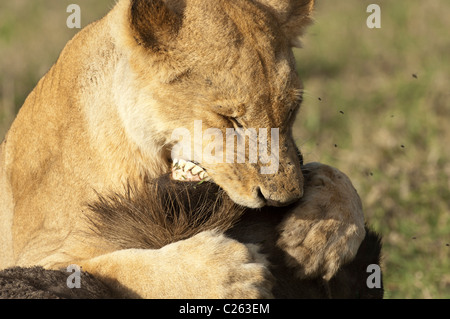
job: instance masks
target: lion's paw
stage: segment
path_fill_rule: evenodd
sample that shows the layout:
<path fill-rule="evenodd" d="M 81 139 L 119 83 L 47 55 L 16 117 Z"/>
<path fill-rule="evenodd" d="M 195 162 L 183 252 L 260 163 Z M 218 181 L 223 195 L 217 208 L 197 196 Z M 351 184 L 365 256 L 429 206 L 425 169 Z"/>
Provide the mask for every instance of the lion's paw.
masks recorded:
<path fill-rule="evenodd" d="M 188 297 L 199 298 L 272 298 L 272 291 L 273 278 L 268 268 L 268 263 L 263 255 L 258 252 L 259 247 L 255 245 L 246 245 L 213 231 L 207 231 L 199 234 L 189 239 L 165 247 L 166 253 L 172 254 L 175 248 L 177 255 L 177 268 L 184 272 L 185 287 Z"/>
<path fill-rule="evenodd" d="M 312 163 L 304 166 L 305 182 L 305 195 L 291 212 L 287 215 L 279 226 L 280 235 L 277 245 L 286 252 L 286 263 L 294 268 L 299 278 L 321 277 L 327 280 L 331 279 L 342 265 L 350 261 L 354 258 L 365 235 L 364 218 L 360 199 L 350 180 L 340 171 L 329 166 L 317 163 Z"/>

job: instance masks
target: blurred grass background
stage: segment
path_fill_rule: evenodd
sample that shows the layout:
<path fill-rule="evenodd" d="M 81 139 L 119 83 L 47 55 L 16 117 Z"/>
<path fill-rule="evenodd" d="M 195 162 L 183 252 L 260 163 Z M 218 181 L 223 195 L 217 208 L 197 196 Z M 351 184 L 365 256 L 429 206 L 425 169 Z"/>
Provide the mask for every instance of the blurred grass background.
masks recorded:
<path fill-rule="evenodd" d="M 386 298 L 450 298 L 450 57 L 450 0 L 395 0 L 352 0 L 330 1 L 317 0 L 316 21 L 304 38 L 304 48 L 296 51 L 298 68 L 305 85 L 305 101 L 296 123 L 294 133 L 307 161 L 319 161 L 338 167 L 351 178 L 362 199 L 367 220 L 372 227 L 383 235 L 384 249 L 383 264 Z M 0 1 L 0 141 L 27 95 L 56 60 L 64 45 L 78 30 L 66 28 L 67 6 L 76 1 L 48 0 Z M 81 9 L 83 26 L 107 13 L 114 4 L 114 0 L 76 0 Z M 372 3 L 381 5 L 382 29 L 368 29 L 366 7 Z"/>

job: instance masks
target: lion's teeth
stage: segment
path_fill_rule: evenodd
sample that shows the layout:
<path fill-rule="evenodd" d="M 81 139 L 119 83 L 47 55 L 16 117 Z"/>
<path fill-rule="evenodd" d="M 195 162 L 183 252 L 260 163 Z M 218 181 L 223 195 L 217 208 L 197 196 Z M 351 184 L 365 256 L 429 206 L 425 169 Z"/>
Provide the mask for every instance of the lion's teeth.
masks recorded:
<path fill-rule="evenodd" d="M 194 168 L 195 167 L 197 166 L 195 164 L 191 162 L 187 162 L 184 167 L 183 170 L 185 172 L 186 172 Z"/>
<path fill-rule="evenodd" d="M 201 167 L 197 166 L 193 167 L 195 168 L 192 168 L 191 172 L 193 175 L 197 175 L 201 172 L 203 172 L 203 169 Z"/>
<path fill-rule="evenodd" d="M 192 162 L 181 159 L 173 159 L 172 168 L 173 166 L 173 178 L 176 180 L 183 181 L 196 180 L 200 179 L 200 181 L 207 181 L 211 180 L 209 176 L 205 170 L 200 166 Z"/>

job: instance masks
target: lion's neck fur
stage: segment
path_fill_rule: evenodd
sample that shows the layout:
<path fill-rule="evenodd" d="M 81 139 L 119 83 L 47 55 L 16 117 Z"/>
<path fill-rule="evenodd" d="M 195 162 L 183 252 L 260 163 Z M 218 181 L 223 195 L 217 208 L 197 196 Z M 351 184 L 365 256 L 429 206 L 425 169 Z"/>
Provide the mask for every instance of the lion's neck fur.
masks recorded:
<path fill-rule="evenodd" d="M 66 95 L 79 97 L 61 102 L 61 106 L 66 115 L 61 117 L 67 120 L 67 129 L 73 131 L 70 123 L 75 113 L 82 118 L 83 127 L 74 128 L 87 135 L 82 147 L 92 159 L 96 158 L 102 169 L 94 186 L 101 189 L 116 188 L 130 180 L 140 180 L 142 176 L 158 177 L 167 171 L 164 149 L 164 140 L 158 139 L 156 116 L 154 126 L 148 126 L 148 121 L 144 124 L 142 117 L 143 109 L 152 110 L 154 103 L 152 97 L 141 94 L 136 76 L 130 63 L 133 59 L 133 52 L 125 51 L 128 47 L 120 41 L 128 41 L 123 33 L 127 26 L 119 25 L 129 23 L 124 12 L 129 7 L 129 0 L 123 0 L 104 18 L 83 30 L 87 34 L 82 37 L 83 41 L 88 41 L 92 44 L 81 43 L 78 36 L 69 43 L 54 68 L 54 72 L 69 73 L 61 70 L 67 64 L 76 63 L 78 69 L 70 86 L 62 90 L 69 91 Z M 83 48 L 70 49 L 70 46 L 83 46 Z M 148 73 L 153 72 L 149 67 Z"/>
<path fill-rule="evenodd" d="M 121 175 L 116 177 L 116 181 L 123 183 L 131 179 L 139 180 L 145 175 L 152 177 L 159 177 L 168 170 L 164 146 L 165 142 L 159 135 L 160 128 L 156 115 L 152 124 L 142 119 L 145 112 L 155 113 L 156 103 L 150 94 L 145 94 L 140 92 L 151 92 L 151 90 L 141 90 L 139 81 L 131 63 L 135 53 L 126 46 L 122 41 L 130 41 L 124 33 L 128 29 L 126 25 L 120 25 L 129 23 L 127 16 L 123 11 L 128 10 L 129 0 L 122 0 L 101 22 L 101 29 L 105 34 L 99 37 L 100 48 L 98 54 L 95 54 L 94 63 L 102 64 L 108 61 L 107 71 L 100 75 L 96 85 L 81 85 L 89 90 L 82 93 L 83 98 L 81 102 L 91 134 L 90 141 L 99 151 L 99 155 L 105 159 L 105 163 L 115 166 L 107 168 L 108 173 L 117 172 Z M 91 65 L 87 65 L 85 77 L 80 81 L 92 81 L 89 73 Z M 110 59 L 105 59 L 104 54 L 111 54 Z M 150 65 L 148 72 L 152 73 Z M 151 81 L 147 86 L 152 86 Z"/>

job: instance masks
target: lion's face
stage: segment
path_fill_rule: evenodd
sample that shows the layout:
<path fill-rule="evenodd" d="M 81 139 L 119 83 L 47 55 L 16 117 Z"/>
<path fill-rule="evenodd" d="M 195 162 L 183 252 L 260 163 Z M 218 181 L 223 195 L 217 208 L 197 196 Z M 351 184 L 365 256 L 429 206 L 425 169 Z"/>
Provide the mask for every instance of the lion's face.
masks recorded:
<path fill-rule="evenodd" d="M 156 1 L 152 4 L 132 1 L 131 17 L 132 27 L 137 43 L 146 51 L 139 63 L 147 63 L 159 73 L 157 77 L 142 72 L 143 77 L 148 77 L 148 89 L 154 102 L 147 119 L 158 129 L 157 133 L 167 150 L 168 160 L 180 174 L 173 175 L 188 180 L 200 180 L 209 178 L 223 188 L 236 203 L 255 208 L 267 205 L 282 206 L 299 199 L 303 193 L 303 179 L 300 167 L 301 156 L 296 147 L 291 134 L 291 128 L 301 103 L 302 86 L 296 72 L 295 61 L 292 51 L 293 34 L 297 34 L 307 21 L 312 4 L 305 0 L 287 1 L 284 7 L 276 0 L 273 5 L 267 0 L 256 3 L 249 1 L 190 1 Z M 297 31 L 288 32 L 282 27 L 289 25 L 291 16 L 298 20 Z"/>

